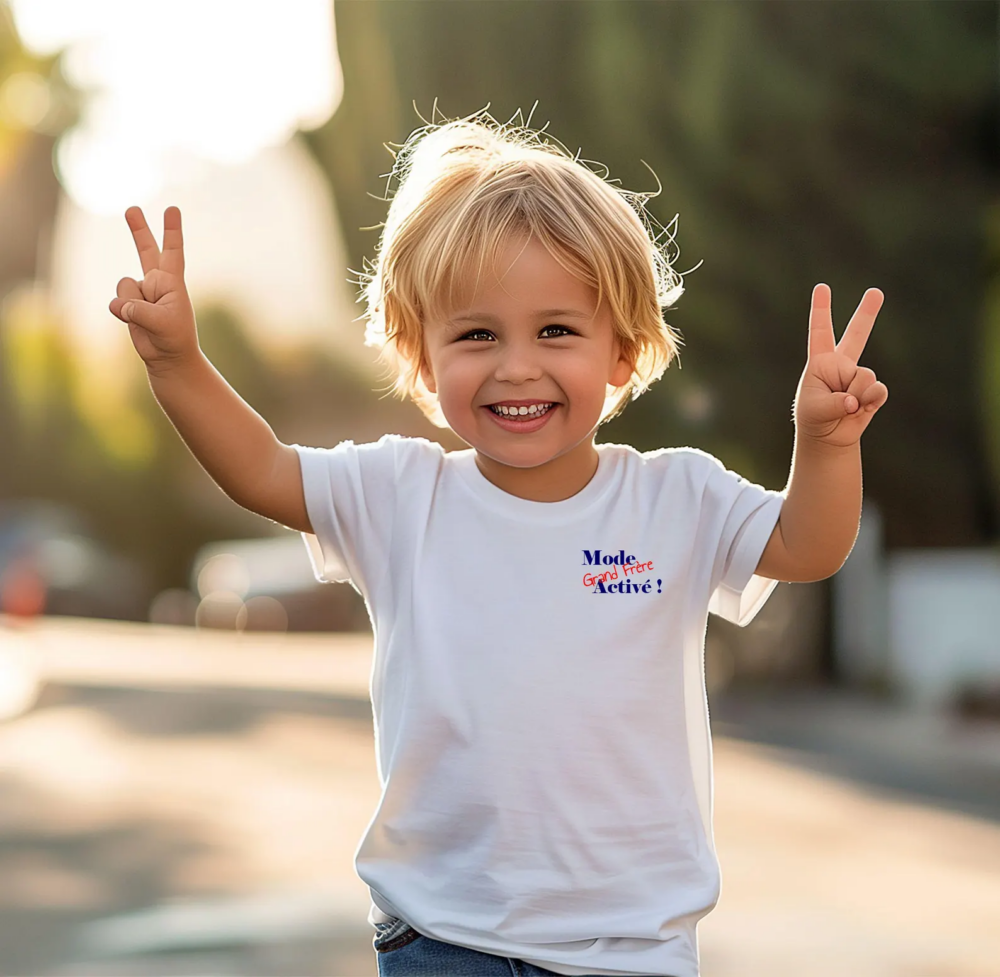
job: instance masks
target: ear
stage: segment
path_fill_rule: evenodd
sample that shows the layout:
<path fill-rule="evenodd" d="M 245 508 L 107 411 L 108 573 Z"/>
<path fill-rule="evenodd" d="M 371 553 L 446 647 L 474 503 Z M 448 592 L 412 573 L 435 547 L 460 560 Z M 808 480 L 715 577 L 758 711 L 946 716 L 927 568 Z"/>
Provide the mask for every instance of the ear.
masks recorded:
<path fill-rule="evenodd" d="M 615 387 L 621 387 L 628 383 L 632 375 L 634 368 L 634 363 L 621 352 L 620 346 L 616 341 L 615 348 L 617 358 L 612 367 L 608 382 L 611 385 Z"/>
<path fill-rule="evenodd" d="M 428 362 L 425 353 L 422 357 L 420 369 L 420 376 L 424 384 L 430 393 L 437 394 L 436 386 L 436 382 L 431 368 Z"/>

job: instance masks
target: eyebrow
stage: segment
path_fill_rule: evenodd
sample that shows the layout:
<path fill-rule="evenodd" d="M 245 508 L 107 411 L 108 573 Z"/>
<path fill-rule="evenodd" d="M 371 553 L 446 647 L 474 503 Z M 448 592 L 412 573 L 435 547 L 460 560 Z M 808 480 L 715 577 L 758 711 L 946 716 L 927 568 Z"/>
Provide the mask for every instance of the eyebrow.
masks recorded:
<path fill-rule="evenodd" d="M 489 313 L 481 312 L 468 312 L 447 319 L 449 323 L 470 322 L 481 322 L 498 323 L 499 318 Z M 563 316 L 584 319 L 592 318 L 591 314 L 571 309 L 548 309 L 537 311 L 535 315 L 538 319 L 553 316 Z"/>

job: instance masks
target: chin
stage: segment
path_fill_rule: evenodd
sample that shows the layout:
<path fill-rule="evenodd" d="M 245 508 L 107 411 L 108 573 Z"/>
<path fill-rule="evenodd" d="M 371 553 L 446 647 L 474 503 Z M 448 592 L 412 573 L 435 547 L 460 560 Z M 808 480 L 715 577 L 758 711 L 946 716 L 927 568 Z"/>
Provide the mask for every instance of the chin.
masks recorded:
<path fill-rule="evenodd" d="M 485 454 L 494 461 L 507 467 L 526 470 L 540 467 L 555 459 L 556 455 L 548 454 L 543 456 L 527 457 L 498 457 L 485 452 L 479 452 Z"/>
<path fill-rule="evenodd" d="M 548 447 L 524 445 L 518 448 L 507 447 L 506 449 L 481 439 L 478 443 L 472 443 L 473 447 L 481 454 L 500 464 L 510 467 L 523 469 L 536 468 L 551 462 L 566 452 Z"/>

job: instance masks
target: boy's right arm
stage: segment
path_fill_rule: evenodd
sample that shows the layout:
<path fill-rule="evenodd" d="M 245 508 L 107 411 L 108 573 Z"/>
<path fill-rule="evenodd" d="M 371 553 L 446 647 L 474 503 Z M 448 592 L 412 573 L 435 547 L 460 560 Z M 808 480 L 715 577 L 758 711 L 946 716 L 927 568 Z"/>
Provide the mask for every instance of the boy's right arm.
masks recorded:
<path fill-rule="evenodd" d="M 184 260 L 180 210 L 172 206 L 165 211 L 162 255 L 139 207 L 131 207 L 125 215 L 134 237 L 144 275 L 141 283 L 127 277 L 118 282 L 117 297 L 109 304 L 110 311 L 128 324 L 133 345 L 144 362 L 154 396 L 198 461 L 223 491 L 239 505 L 300 532 L 313 532 L 306 508 L 299 460 L 295 449 L 280 442 L 267 423 L 232 388 L 203 353 L 198 343 L 194 312 L 183 281 Z"/>
<path fill-rule="evenodd" d="M 266 421 L 241 398 L 199 349 L 197 357 L 157 374 L 148 373 L 149 381 L 155 397 L 185 443 L 209 475 L 234 502 L 258 514 L 300 532 L 313 533 L 305 504 L 300 463 L 295 449 L 279 441 Z"/>

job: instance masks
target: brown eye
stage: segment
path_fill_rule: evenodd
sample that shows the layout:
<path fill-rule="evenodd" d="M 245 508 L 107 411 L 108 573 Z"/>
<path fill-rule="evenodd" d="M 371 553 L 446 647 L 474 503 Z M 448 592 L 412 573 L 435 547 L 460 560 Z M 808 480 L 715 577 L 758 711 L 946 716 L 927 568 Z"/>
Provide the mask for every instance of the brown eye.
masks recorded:
<path fill-rule="evenodd" d="M 545 327 L 542 331 L 543 334 L 551 330 L 558 330 L 565 335 L 574 335 L 573 330 L 561 325 L 552 324 Z M 561 338 L 558 336 L 552 336 L 551 338 Z"/>

